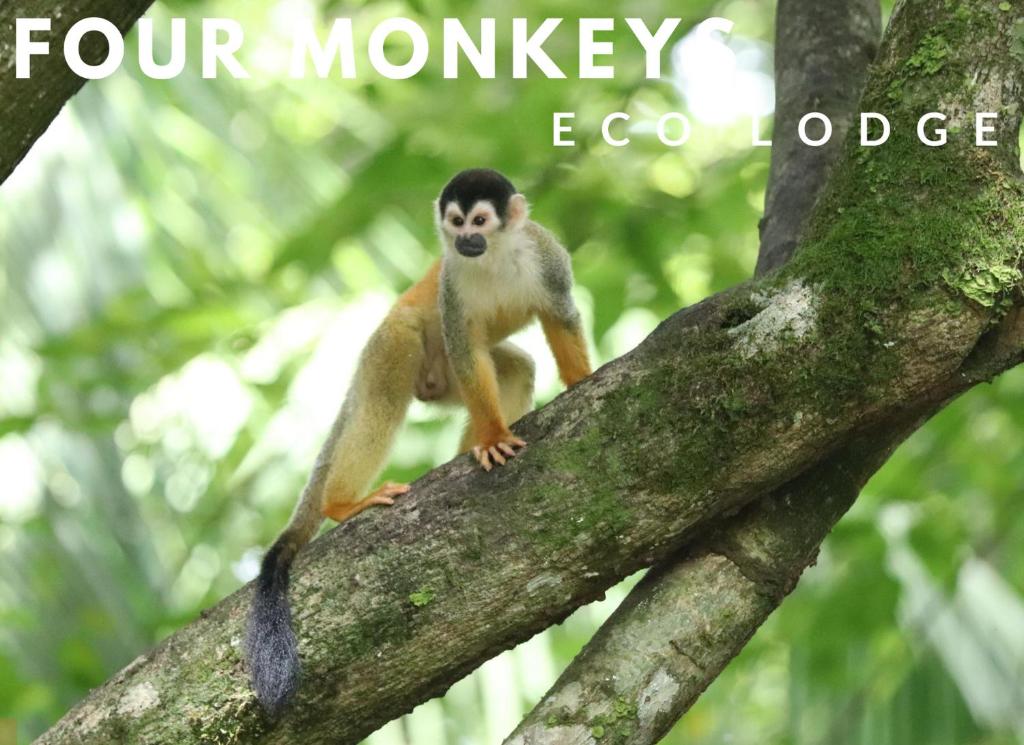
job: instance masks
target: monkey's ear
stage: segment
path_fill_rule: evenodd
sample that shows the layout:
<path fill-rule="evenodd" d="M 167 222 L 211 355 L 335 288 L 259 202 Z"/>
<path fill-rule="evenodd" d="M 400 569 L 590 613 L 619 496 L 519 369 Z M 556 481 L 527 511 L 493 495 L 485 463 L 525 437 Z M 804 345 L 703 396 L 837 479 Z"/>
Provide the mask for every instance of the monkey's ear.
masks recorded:
<path fill-rule="evenodd" d="M 508 204 L 506 215 L 506 228 L 515 230 L 524 226 L 529 216 L 529 207 L 525 197 L 521 194 L 517 193 L 510 197 Z"/>
<path fill-rule="evenodd" d="M 443 221 L 442 216 L 440 212 L 440 199 L 434 199 L 432 202 L 433 213 L 434 217 L 434 221 L 437 226 L 440 227 Z"/>

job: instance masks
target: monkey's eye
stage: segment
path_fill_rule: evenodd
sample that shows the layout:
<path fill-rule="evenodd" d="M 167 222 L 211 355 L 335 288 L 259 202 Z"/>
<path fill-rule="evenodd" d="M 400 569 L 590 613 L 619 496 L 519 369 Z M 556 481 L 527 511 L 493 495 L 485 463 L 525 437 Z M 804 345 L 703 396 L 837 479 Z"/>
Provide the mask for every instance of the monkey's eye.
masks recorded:
<path fill-rule="evenodd" d="M 462 217 L 453 217 L 452 220 L 452 224 L 457 227 L 463 226 L 465 221 Z"/>
<path fill-rule="evenodd" d="M 477 226 L 481 226 L 485 224 L 486 220 L 485 216 L 480 215 L 473 219 L 473 224 Z"/>

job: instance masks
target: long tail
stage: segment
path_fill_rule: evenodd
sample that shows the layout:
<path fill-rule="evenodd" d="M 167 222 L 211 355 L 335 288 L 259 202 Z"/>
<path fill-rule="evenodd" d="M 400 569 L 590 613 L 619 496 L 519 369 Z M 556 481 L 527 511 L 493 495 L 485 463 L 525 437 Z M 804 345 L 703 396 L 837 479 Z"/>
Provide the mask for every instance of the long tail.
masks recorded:
<path fill-rule="evenodd" d="M 287 596 L 290 568 L 299 550 L 312 540 L 323 521 L 321 506 L 321 495 L 337 441 L 345 428 L 350 404 L 346 401 L 336 418 L 329 435 L 318 455 L 316 463 L 288 524 L 264 556 L 251 601 L 245 644 L 245 650 L 250 670 L 252 686 L 262 706 L 272 715 L 278 714 L 297 690 L 300 668 L 297 640 L 291 624 L 291 613 Z"/>
<path fill-rule="evenodd" d="M 296 691 L 299 677 L 298 645 L 291 623 L 291 615 L 287 595 L 290 567 L 300 549 L 312 540 L 323 520 L 321 498 L 332 470 L 343 475 L 347 490 L 352 496 L 364 494 L 383 464 L 395 434 L 405 415 L 423 359 L 421 327 L 400 316 L 390 317 L 371 338 L 363 352 L 348 395 L 319 454 L 311 476 L 288 525 L 264 557 L 252 599 L 245 644 L 254 690 L 263 707 L 272 714 L 278 713 Z M 364 402 L 357 408 L 356 400 Z"/>
<path fill-rule="evenodd" d="M 320 522 L 318 515 L 314 525 L 292 522 L 278 538 L 263 558 L 251 604 L 245 646 L 250 669 L 253 688 L 262 706 L 271 714 L 277 714 L 287 703 L 297 688 L 300 669 L 296 636 L 292 628 L 290 608 L 287 597 L 290 567 L 300 548 L 309 542 Z"/>

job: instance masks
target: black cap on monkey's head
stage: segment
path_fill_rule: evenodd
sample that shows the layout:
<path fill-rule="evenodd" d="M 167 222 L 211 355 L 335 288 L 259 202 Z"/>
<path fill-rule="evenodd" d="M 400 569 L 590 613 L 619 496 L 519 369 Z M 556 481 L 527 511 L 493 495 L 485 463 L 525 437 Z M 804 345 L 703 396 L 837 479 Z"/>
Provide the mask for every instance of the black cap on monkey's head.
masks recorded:
<path fill-rule="evenodd" d="M 475 168 L 461 171 L 452 178 L 441 192 L 438 202 L 439 210 L 442 218 L 449 203 L 455 202 L 464 214 L 468 213 L 475 203 L 482 200 L 490 201 L 501 219 L 506 217 L 509 199 L 518 192 L 511 181 L 498 171 L 485 168 Z"/>
<path fill-rule="evenodd" d="M 444 187 L 437 202 L 440 228 L 451 240 L 456 251 L 464 257 L 473 258 L 481 256 L 488 249 L 488 240 L 507 228 L 516 229 L 524 223 L 529 211 L 526 202 L 506 176 L 492 169 L 477 168 L 460 172 Z"/>

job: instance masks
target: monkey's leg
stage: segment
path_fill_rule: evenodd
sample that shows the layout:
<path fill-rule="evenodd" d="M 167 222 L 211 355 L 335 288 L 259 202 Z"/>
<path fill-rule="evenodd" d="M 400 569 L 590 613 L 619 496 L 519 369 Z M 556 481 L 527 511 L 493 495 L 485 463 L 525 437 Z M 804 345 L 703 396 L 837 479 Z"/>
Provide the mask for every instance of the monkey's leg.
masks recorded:
<path fill-rule="evenodd" d="M 415 383 L 423 363 L 423 345 L 419 317 L 414 308 L 397 308 L 391 312 L 366 345 L 334 432 L 321 502 L 323 515 L 339 521 L 349 518 L 368 506 L 393 503 L 392 497 L 409 490 L 405 485 L 385 485 L 366 498 L 361 499 L 384 465 L 398 429 L 402 423 L 414 393 Z"/>
<path fill-rule="evenodd" d="M 491 347 L 490 354 L 494 364 L 498 386 L 499 403 L 502 415 L 508 423 L 513 423 L 531 410 L 533 406 L 535 367 L 533 360 L 525 351 L 511 342 L 506 341 Z M 512 447 L 499 445 L 488 450 L 488 455 L 501 465 L 506 464 L 506 457 L 514 457 L 515 451 Z M 460 452 L 467 452 L 475 443 L 474 429 L 471 420 L 467 425 L 460 446 Z M 479 458 L 481 454 L 475 454 Z"/>

